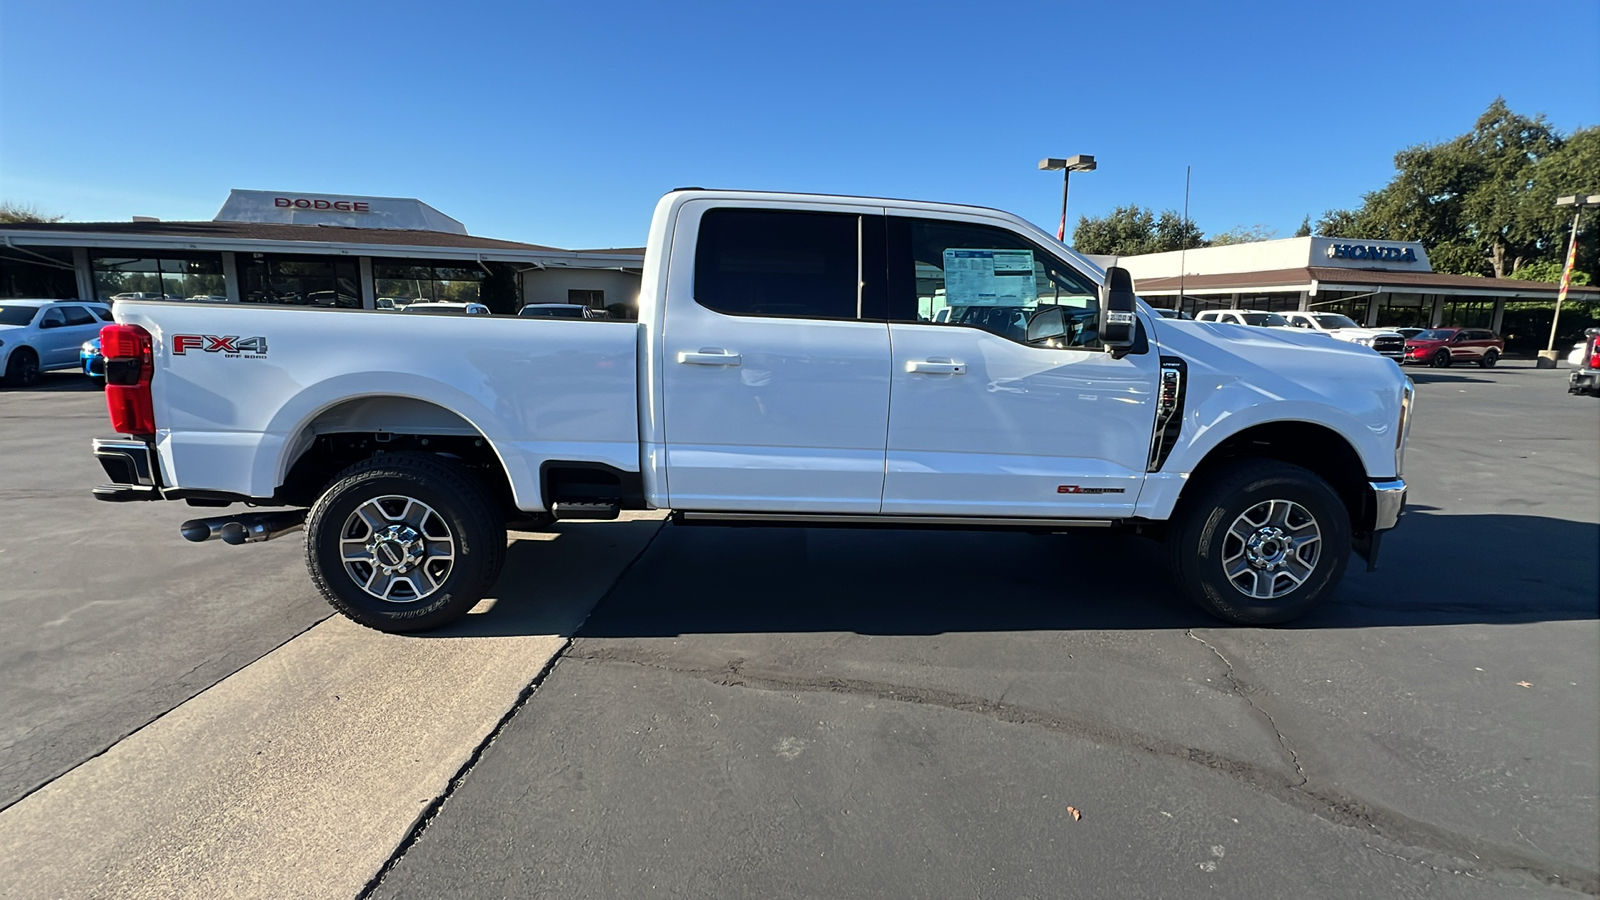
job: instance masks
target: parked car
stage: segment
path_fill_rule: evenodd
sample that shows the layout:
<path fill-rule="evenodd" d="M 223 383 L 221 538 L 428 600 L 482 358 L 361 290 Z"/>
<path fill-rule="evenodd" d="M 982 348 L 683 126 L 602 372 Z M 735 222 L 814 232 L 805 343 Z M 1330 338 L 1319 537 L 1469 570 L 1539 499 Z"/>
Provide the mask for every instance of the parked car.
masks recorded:
<path fill-rule="evenodd" d="M 1362 327 L 1348 317 L 1338 313 L 1293 311 L 1282 314 L 1289 323 L 1296 327 L 1321 333 L 1335 339 L 1370 348 L 1381 355 L 1399 361 L 1405 356 L 1405 338 L 1396 331 Z"/>
<path fill-rule="evenodd" d="M 1504 340 L 1489 330 L 1450 327 L 1427 330 L 1406 341 L 1405 362 L 1426 364 L 1435 367 L 1447 367 L 1458 362 L 1476 362 L 1481 368 L 1493 367 L 1504 352 Z"/>
<path fill-rule="evenodd" d="M 439 315 L 465 315 L 469 316 L 490 315 L 489 307 L 479 303 L 465 302 L 441 302 L 415 302 L 406 306 L 400 311 L 405 313 Z"/>
<path fill-rule="evenodd" d="M 83 343 L 80 348 L 79 359 L 84 374 L 95 380 L 103 387 L 105 375 L 104 361 L 100 339 L 97 337 Z"/>
<path fill-rule="evenodd" d="M 1581 340 L 1575 343 L 1566 360 L 1568 364 L 1576 368 L 1583 367 L 1588 356 L 1588 341 Z"/>
<path fill-rule="evenodd" d="M 1292 620 L 1332 595 L 1353 551 L 1375 564 L 1382 533 L 1398 525 L 1407 487 L 1401 476 L 1414 389 L 1396 366 L 1366 350 L 1289 328 L 1266 336 L 1163 320 L 1138 298 L 1129 272 L 1102 268 L 1018 216 L 977 207 L 853 197 L 681 189 L 662 198 L 653 217 L 637 328 L 599 322 L 419 322 L 411 315 L 372 316 L 244 304 L 126 304 L 104 335 L 112 428 L 124 437 L 95 441 L 94 452 L 112 481 L 93 490 L 102 501 L 178 500 L 281 508 L 191 520 L 181 530 L 188 540 L 252 544 L 303 529 L 311 579 L 339 612 L 368 627 L 399 632 L 433 629 L 465 614 L 501 575 L 508 522 L 618 519 L 624 509 L 670 509 L 681 525 L 1163 532 L 1178 589 L 1222 620 L 1257 625 Z M 928 281 L 946 281 L 956 314 L 946 324 L 918 321 Z M 1077 564 L 1052 552 L 1017 565 L 1050 569 L 1069 591 Z M 242 354 L 210 353 L 184 339 L 235 334 Z M 1116 572 L 1133 562 L 1094 559 L 1095 571 Z M 249 562 L 226 566 L 249 577 Z"/>
<path fill-rule="evenodd" d="M 1600 328 L 1590 328 L 1585 331 L 1585 340 L 1582 346 L 1583 354 L 1578 367 L 1569 377 L 1569 393 L 1600 396 Z"/>
<path fill-rule="evenodd" d="M 1196 321 L 1211 322 L 1259 327 L 1289 329 L 1294 327 L 1281 315 L 1276 313 L 1237 309 L 1226 309 L 1222 310 L 1208 310 L 1198 313 L 1195 317 Z"/>
<path fill-rule="evenodd" d="M 1409 340 L 1429 329 L 1418 327 L 1412 327 L 1408 326 L 1391 329 L 1393 331 L 1400 334 L 1404 339 Z"/>
<path fill-rule="evenodd" d="M 529 304 L 522 307 L 517 314 L 521 317 L 561 318 L 572 319 L 583 319 L 596 318 L 590 314 L 592 310 L 582 304 Z"/>
<path fill-rule="evenodd" d="M 107 304 L 41 299 L 0 300 L 0 372 L 5 386 L 24 387 L 34 385 L 42 371 L 76 368 L 80 363 L 79 354 L 81 346 L 87 339 L 97 336 L 101 325 L 113 318 Z"/>

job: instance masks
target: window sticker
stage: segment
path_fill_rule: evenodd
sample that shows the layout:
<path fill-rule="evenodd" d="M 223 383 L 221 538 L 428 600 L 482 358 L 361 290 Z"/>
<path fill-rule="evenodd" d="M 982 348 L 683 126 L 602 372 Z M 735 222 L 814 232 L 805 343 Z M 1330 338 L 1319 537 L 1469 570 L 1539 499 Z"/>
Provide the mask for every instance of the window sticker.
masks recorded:
<path fill-rule="evenodd" d="M 1021 307 L 1034 305 L 1037 300 L 1033 252 L 1028 250 L 947 248 L 943 251 L 946 299 L 950 306 L 982 306 Z"/>

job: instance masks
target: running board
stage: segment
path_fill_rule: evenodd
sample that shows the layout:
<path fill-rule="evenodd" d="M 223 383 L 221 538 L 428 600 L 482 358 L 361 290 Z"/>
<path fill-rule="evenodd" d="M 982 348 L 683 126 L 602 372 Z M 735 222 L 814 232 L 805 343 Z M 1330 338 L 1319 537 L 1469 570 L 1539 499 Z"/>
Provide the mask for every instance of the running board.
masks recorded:
<path fill-rule="evenodd" d="M 1059 531 L 1080 528 L 1107 528 L 1119 524 L 1119 520 L 1103 519 L 1025 518 L 996 517 L 848 514 L 724 512 L 699 512 L 677 511 L 673 518 L 684 524 L 737 524 L 905 528 L 924 527 L 954 529 L 974 529 L 991 528 Z"/>

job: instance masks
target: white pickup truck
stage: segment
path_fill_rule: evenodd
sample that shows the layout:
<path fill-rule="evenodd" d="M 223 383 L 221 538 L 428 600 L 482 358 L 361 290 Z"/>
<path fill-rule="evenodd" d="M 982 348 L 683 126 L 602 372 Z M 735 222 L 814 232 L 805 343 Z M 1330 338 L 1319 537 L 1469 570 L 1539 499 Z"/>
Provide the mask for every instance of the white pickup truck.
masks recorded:
<path fill-rule="evenodd" d="M 1414 390 L 1395 365 L 1369 351 L 1316 335 L 1160 318 L 1135 297 L 1126 271 L 1101 269 L 1018 217 L 985 208 L 852 197 L 678 190 L 659 201 L 648 237 L 637 322 L 500 316 L 417 317 L 380 311 L 147 301 L 120 302 L 103 337 L 112 425 L 127 438 L 95 441 L 94 451 L 113 481 L 94 490 L 105 501 L 182 499 L 195 506 L 298 507 L 185 522 L 184 537 L 249 543 L 303 528 L 310 576 L 335 608 L 359 623 L 389 632 L 431 629 L 464 614 L 492 587 L 504 559 L 507 526 L 538 527 L 556 519 L 614 519 L 622 509 L 670 509 L 679 524 L 1031 530 L 1120 529 L 1166 540 L 1177 585 L 1208 611 L 1232 623 L 1276 623 L 1298 616 L 1332 593 L 1354 549 L 1374 565 L 1380 535 L 1397 524 L 1406 491 L 1400 473 Z"/>
<path fill-rule="evenodd" d="M 1369 348 L 1380 355 L 1398 362 L 1404 360 L 1406 338 L 1398 332 L 1386 329 L 1367 328 L 1360 326 L 1347 316 L 1335 313 L 1290 311 L 1281 314 L 1292 326 L 1326 334 L 1330 337 Z"/>

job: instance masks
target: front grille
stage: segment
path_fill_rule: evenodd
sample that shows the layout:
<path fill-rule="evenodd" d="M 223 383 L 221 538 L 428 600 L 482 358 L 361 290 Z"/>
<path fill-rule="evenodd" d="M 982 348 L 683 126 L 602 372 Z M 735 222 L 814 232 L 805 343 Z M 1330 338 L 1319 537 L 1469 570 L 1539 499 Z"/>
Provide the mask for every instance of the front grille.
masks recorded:
<path fill-rule="evenodd" d="M 1377 353 L 1388 355 L 1402 355 L 1405 349 L 1405 338 L 1397 337 L 1378 337 L 1374 339 L 1373 348 Z"/>

